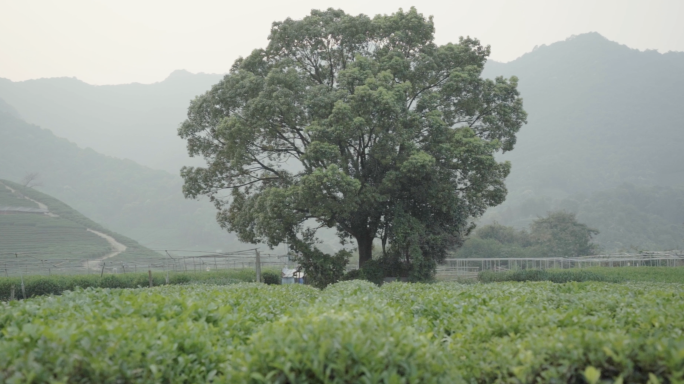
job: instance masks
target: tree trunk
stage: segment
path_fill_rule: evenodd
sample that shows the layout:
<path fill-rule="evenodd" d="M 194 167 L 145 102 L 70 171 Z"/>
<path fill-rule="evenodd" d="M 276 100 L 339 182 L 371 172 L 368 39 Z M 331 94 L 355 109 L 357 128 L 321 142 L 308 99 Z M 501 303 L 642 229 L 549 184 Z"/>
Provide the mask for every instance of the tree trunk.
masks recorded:
<path fill-rule="evenodd" d="M 372 260 L 372 255 L 373 237 L 367 235 L 363 236 L 356 237 L 358 247 L 359 257 L 359 268 L 363 267 L 363 266 L 367 261 Z"/>

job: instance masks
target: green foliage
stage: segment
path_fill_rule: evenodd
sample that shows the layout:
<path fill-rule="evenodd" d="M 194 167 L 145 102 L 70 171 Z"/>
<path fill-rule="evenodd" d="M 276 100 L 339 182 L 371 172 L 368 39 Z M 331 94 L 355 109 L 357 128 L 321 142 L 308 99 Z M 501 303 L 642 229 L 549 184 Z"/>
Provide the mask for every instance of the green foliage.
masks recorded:
<path fill-rule="evenodd" d="M 23 276 L 26 298 L 46 295 L 59 295 L 66 291 L 72 291 L 77 288 L 133 288 L 149 286 L 149 277 L 147 273 L 129 273 L 125 274 L 108 274 L 101 277 L 97 275 L 62 275 L 40 276 Z M 208 272 L 193 273 L 187 272 L 169 272 L 169 285 L 226 285 L 244 282 L 254 282 L 256 278 L 255 270 L 245 269 L 243 270 L 220 270 Z M 23 299 L 21 288 L 21 277 L 0 277 L 0 300 L 10 300 L 12 285 L 15 289 L 15 299 Z M 280 274 L 274 270 L 265 270 L 262 274 L 267 284 L 280 284 Z M 166 272 L 153 272 L 153 286 L 159 286 L 166 285 Z"/>
<path fill-rule="evenodd" d="M 187 197 L 209 196 L 219 211 L 218 220 L 223 228 L 236 233 L 240 240 L 274 246 L 286 241 L 298 251 L 307 253 L 317 228 L 335 228 L 341 240 L 355 239 L 361 267 L 372 260 L 373 240 L 380 237 L 384 252 L 406 263 L 415 281 L 429 278 L 449 247 L 460 243 L 471 228 L 471 218 L 480 216 L 487 207 L 502 203 L 506 195 L 504 183 L 511 164 L 497 161 L 493 155 L 513 149 L 517 132 L 526 120 L 515 77 L 484 80 L 480 76 L 490 51 L 473 38 L 461 38 L 457 44 L 435 45 L 433 20 L 412 9 L 388 15 L 350 16 L 339 10 L 313 11 L 305 19 L 274 22 L 267 47 L 237 60 L 223 80 L 190 104 L 188 118 L 179 129 L 179 135 L 188 142 L 189 155 L 205 157 L 208 167 L 183 167 L 184 192 Z M 307 244 L 299 250 L 298 240 Z M 320 281 L 334 281 L 338 276 Z"/>
<path fill-rule="evenodd" d="M 623 280 L 619 278 L 607 276 L 601 271 L 596 272 L 583 269 L 553 270 L 523 269 L 525 270 L 519 270 L 503 272 L 483 271 L 478 274 L 478 280 L 485 283 L 511 281 L 519 282 L 532 281 L 550 281 L 556 283 L 579 282 L 589 281 L 612 282 L 618 282 Z"/>
<path fill-rule="evenodd" d="M 531 269 L 502 272 L 483 271 L 478 274 L 479 281 L 486 283 L 492 282 L 515 281 L 551 281 L 557 283 L 562 283 L 572 281 L 592 281 L 615 282 L 652 282 L 675 283 L 684 283 L 684 267 L 591 267 L 579 269 L 553 269 L 543 270 Z"/>
<path fill-rule="evenodd" d="M 658 267 L 651 266 L 647 267 L 628 267 L 610 268 L 592 267 L 584 269 L 593 273 L 602 275 L 609 279 L 623 281 L 640 282 L 638 281 L 649 282 L 680 283 L 684 284 L 684 267 Z"/>
<path fill-rule="evenodd" d="M 341 250 L 332 256 L 324 253 L 314 246 L 313 248 L 300 246 L 299 249 L 303 250 L 302 255 L 297 258 L 300 266 L 300 269 L 304 271 L 307 278 L 307 282 L 318 288 L 324 288 L 330 284 L 334 284 L 342 279 L 345 273 L 345 268 L 351 255 L 347 250 Z"/>
<path fill-rule="evenodd" d="M 281 284 L 282 280 L 281 274 L 280 274 L 276 272 L 269 272 L 267 271 L 262 273 L 262 278 L 264 283 L 270 285 L 277 285 Z"/>
<path fill-rule="evenodd" d="M 532 242 L 539 245 L 549 257 L 574 257 L 593 254 L 597 251 L 597 247 L 591 243 L 592 237 L 600 232 L 598 230 L 590 228 L 584 224 L 577 222 L 575 214 L 560 211 L 549 213 L 547 217 L 537 219 L 531 224 L 530 237 Z"/>
<path fill-rule="evenodd" d="M 341 279 L 341 281 L 359 280 L 363 280 L 363 275 L 361 270 L 359 269 L 354 269 L 345 273 Z"/>
<path fill-rule="evenodd" d="M 384 284 L 381 288 L 367 282 L 355 281 L 334 284 L 321 291 L 302 285 L 271 286 L 262 284 L 172 286 L 149 289 L 89 289 L 6 304 L 0 314 L 0 382 L 71 382 L 186 383 L 190 382 L 239 383 L 444 383 L 621 382 L 625 383 L 664 382 L 672 383 L 684 380 L 684 336 L 678 330 L 684 327 L 684 286 L 678 284 L 581 282 L 555 284 L 550 282 L 507 282 L 492 284 Z"/>
<path fill-rule="evenodd" d="M 538 217 L 530 226 L 530 232 L 502 225 L 496 222 L 478 228 L 473 236 L 464 242 L 463 246 L 457 250 L 456 256 L 460 258 L 522 258 L 545 257 L 573 257 L 594 254 L 598 251 L 598 247 L 591 242 L 593 237 L 598 231 L 578 222 L 573 214 L 561 211 L 548 213 L 546 217 Z"/>
<path fill-rule="evenodd" d="M 452 371 L 450 362 L 440 348 L 423 335 L 409 327 L 402 326 L 401 322 L 388 311 L 375 312 L 359 307 L 357 312 L 321 312 L 316 308 L 306 315 L 289 318 L 267 324 L 254 335 L 244 352 L 247 357 L 234 361 L 241 369 L 230 379 L 234 382 L 255 383 L 354 383 L 358 382 L 377 383 L 428 383 L 458 379 L 457 373 Z"/>

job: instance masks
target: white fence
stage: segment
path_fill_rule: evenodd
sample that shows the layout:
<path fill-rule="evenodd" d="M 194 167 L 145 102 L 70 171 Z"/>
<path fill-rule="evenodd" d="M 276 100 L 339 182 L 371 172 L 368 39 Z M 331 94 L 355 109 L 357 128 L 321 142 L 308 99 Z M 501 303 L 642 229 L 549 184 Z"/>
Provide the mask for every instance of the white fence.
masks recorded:
<path fill-rule="evenodd" d="M 624 253 L 587 256 L 571 258 L 556 257 L 540 258 L 450 258 L 437 268 L 437 278 L 441 280 L 455 280 L 461 278 L 475 278 L 480 271 L 488 270 L 493 271 L 504 271 L 522 269 L 558 269 L 600 267 L 637 267 L 648 266 L 677 267 L 684 266 L 684 251 L 672 251 L 668 252 L 653 252 L 634 254 L 628 254 Z"/>

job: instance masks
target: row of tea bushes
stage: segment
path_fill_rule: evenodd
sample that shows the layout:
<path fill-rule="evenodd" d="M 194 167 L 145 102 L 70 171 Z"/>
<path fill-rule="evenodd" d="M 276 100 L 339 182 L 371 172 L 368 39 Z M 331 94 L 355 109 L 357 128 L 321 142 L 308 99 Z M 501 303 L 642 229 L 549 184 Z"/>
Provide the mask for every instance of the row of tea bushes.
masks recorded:
<path fill-rule="evenodd" d="M 684 267 L 591 267 L 580 269 L 550 269 L 546 270 L 532 269 L 511 270 L 503 272 L 483 271 L 478 274 L 478 280 L 484 283 L 511 281 L 523 282 L 528 281 L 549 281 L 557 283 L 590 281 L 611 282 L 643 281 L 677 283 L 684 283 Z"/>
<path fill-rule="evenodd" d="M 452 283 L 424 284 L 391 283 L 378 287 L 368 282 L 350 281 L 333 285 L 321 291 L 302 285 L 272 286 L 256 284 L 176 286 L 126 290 L 90 289 L 10 303 L 0 313 L 0 381 L 11 383 L 27 382 L 198 383 L 573 383 L 619 382 L 624 383 L 682 383 L 684 374 L 684 286 L 676 284 L 644 283 L 611 284 L 602 282 L 564 283 L 539 282 L 459 285 Z"/>
<path fill-rule="evenodd" d="M 101 277 L 97 274 L 87 275 L 63 275 L 41 276 L 10 277 L 0 277 L 0 300 L 7 301 L 11 299 L 12 289 L 14 289 L 14 299 L 21 299 L 47 295 L 59 295 L 66 291 L 72 291 L 78 288 L 128 288 L 149 287 L 149 277 L 147 273 L 121 273 L 119 274 L 107 274 Z M 246 282 L 254 282 L 256 278 L 255 270 L 249 269 L 237 269 L 235 270 L 217 270 L 208 272 L 204 271 L 199 273 L 187 272 L 158 272 L 152 272 L 153 286 L 167 285 L 167 275 L 169 285 L 205 284 L 224 285 Z M 280 272 L 276 270 L 266 270 L 262 273 L 264 281 L 268 284 L 280 284 Z M 22 291 L 22 279 L 24 287 Z"/>
<path fill-rule="evenodd" d="M 501 272 L 497 272 L 488 270 L 482 271 L 478 274 L 478 281 L 485 283 L 512 281 L 516 282 L 537 281 L 549 281 L 557 283 L 593 281 L 606 282 L 617 282 L 622 281 L 620 278 L 603 274 L 602 271 L 591 271 L 584 269 L 560 269 L 554 270 L 524 269 Z"/>

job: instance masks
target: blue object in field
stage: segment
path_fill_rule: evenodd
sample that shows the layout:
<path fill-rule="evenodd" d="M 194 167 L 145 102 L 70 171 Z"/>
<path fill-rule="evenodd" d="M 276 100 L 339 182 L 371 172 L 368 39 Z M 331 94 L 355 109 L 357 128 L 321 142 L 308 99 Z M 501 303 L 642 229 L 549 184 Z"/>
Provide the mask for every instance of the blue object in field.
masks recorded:
<path fill-rule="evenodd" d="M 304 279 L 302 278 L 297 278 L 296 281 L 297 284 L 304 284 Z"/>

